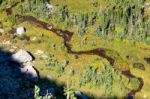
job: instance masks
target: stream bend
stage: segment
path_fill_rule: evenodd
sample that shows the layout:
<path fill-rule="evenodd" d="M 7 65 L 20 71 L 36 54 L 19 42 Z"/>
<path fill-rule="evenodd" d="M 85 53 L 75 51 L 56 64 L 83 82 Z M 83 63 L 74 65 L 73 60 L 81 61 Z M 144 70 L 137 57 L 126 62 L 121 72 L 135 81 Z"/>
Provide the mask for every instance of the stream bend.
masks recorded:
<path fill-rule="evenodd" d="M 58 35 L 58 36 L 63 38 L 64 40 L 64 45 L 66 46 L 67 50 L 68 53 L 70 54 L 74 54 L 78 56 L 83 54 L 92 55 L 96 55 L 104 58 L 108 60 L 112 66 L 116 69 L 118 69 L 114 67 L 116 66 L 113 66 L 115 62 L 115 59 L 114 59 L 106 54 L 106 51 L 109 51 L 110 49 L 103 48 L 99 48 L 87 51 L 81 51 L 75 52 L 77 51 L 73 51 L 71 45 L 69 43 L 73 35 L 73 33 L 66 30 L 64 32 L 63 30 L 54 28 L 53 26 L 49 24 L 39 20 L 32 16 L 28 16 L 16 15 L 16 18 L 17 16 L 20 20 L 21 19 L 20 23 L 25 22 L 29 22 L 29 23 L 34 25 L 40 28 L 42 28 L 52 32 Z M 128 70 L 124 71 L 119 69 L 120 72 L 125 76 L 130 79 L 134 78 L 138 79 L 140 83 L 139 87 L 135 90 L 134 89 L 132 90 L 128 93 L 128 97 L 132 97 L 130 96 L 134 97 L 137 92 L 140 92 L 144 84 L 144 82 L 142 78 L 134 76 L 130 71 L 131 70 Z M 13 8 L 20 2 L 17 2 L 17 3 L 6 9 L 6 11 L 7 15 L 11 15 L 12 13 L 12 8 Z M 25 0 L 20 1 L 22 2 Z M 117 53 L 118 55 L 120 54 L 118 53 Z"/>

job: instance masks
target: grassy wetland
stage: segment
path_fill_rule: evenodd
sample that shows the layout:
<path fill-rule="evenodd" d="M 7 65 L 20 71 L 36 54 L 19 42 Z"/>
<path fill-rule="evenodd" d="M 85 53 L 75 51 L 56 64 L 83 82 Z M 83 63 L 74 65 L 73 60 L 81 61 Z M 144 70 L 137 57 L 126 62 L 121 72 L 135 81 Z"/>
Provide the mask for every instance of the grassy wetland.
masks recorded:
<path fill-rule="evenodd" d="M 131 99 L 150 99 L 150 33 L 150 0 L 0 0 L 0 49 L 2 49 L 6 52 L 15 53 L 20 49 L 26 50 L 28 52 L 35 58 L 32 63 L 39 76 L 39 81 L 33 84 L 34 93 L 30 98 L 41 99 L 112 99 Z M 47 88 L 55 88 L 55 94 L 49 94 L 43 95 L 41 91 L 44 85 Z M 24 27 L 24 33 L 18 34 L 20 33 L 18 27 Z M 18 95 L 18 99 L 24 97 L 21 93 L 13 93 Z M 77 91 L 84 93 L 78 97 Z M 0 86 L 0 98 L 3 93 Z M 26 90 L 23 84 L 22 89 Z M 20 88 L 20 92 L 25 93 Z M 0 65 L 4 65 L 3 64 L 0 60 Z M 26 99 L 30 97 L 25 97 Z M 8 82 L 12 82 L 8 80 Z M 1 80 L 1 73 L 0 78 Z"/>

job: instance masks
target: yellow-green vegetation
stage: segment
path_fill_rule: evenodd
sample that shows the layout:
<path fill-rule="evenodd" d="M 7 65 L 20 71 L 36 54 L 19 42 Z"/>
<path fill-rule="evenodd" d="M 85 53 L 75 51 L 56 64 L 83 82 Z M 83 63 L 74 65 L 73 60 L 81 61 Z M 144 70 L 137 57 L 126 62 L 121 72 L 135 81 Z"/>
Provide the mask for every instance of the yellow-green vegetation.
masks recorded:
<path fill-rule="evenodd" d="M 150 99 L 150 87 L 150 67 L 149 69 L 150 64 L 143 59 L 146 58 L 150 58 L 150 31 L 146 27 L 147 31 L 142 29 L 144 29 L 139 22 L 141 31 L 136 31 L 139 25 L 138 24 L 134 31 L 128 30 L 129 34 L 122 34 L 125 32 L 126 26 L 121 26 L 125 23 L 121 23 L 122 19 L 118 20 L 110 18 L 110 20 L 108 16 L 112 15 L 108 13 L 112 7 L 108 7 L 110 3 L 114 3 L 126 0 L 51 0 L 48 2 L 56 7 L 52 15 L 44 12 L 42 1 L 47 1 L 45 0 L 41 0 L 40 3 L 41 4 L 39 8 L 36 9 L 37 5 L 30 1 L 26 0 L 26 2 L 22 2 L 17 5 L 13 10 L 13 14 L 8 16 L 3 7 L 0 10 L 0 28 L 3 28 L 5 31 L 4 35 L 9 33 L 7 32 L 13 28 L 17 28 L 18 26 L 22 26 L 26 28 L 25 36 L 29 37 L 31 39 L 28 41 L 24 41 L 18 38 L 11 38 L 12 34 L 9 34 L 10 40 L 14 46 L 17 46 L 17 49 L 24 49 L 32 53 L 35 58 L 34 66 L 39 72 L 41 78 L 48 78 L 49 75 L 54 82 L 55 80 L 57 85 L 66 85 L 68 80 L 73 87 L 73 90 L 79 90 L 91 97 L 98 98 L 122 98 L 126 96 L 132 90 L 138 89 L 140 82 L 135 78 L 130 79 L 121 73 L 120 69 L 123 71 L 130 70 L 132 74 L 143 79 L 144 84 L 141 90 L 135 94 L 135 98 L 144 99 L 142 98 Z M 38 27 L 34 25 L 27 22 L 19 23 L 18 19 L 14 16 L 15 14 L 30 15 L 50 24 L 53 24 L 54 27 L 59 28 L 64 30 L 68 30 L 74 33 L 69 43 L 71 46 L 73 51 L 79 52 L 82 51 L 87 51 L 99 48 L 107 49 L 105 53 L 108 56 L 114 59 L 115 63 L 112 66 L 107 59 L 100 57 L 96 55 L 89 55 L 85 54 L 79 55 L 69 54 L 65 45 L 64 44 L 64 39 L 52 32 Z M 138 9 L 137 7 L 137 12 L 131 14 L 134 14 L 138 21 L 141 21 L 141 17 L 149 22 L 150 18 L 146 18 L 139 15 Z M 138 68 L 134 68 L 134 63 L 140 63 L 144 65 L 145 71 Z M 115 29 L 111 29 L 114 27 L 108 26 L 109 20 L 117 22 Z M 37 50 L 41 50 L 49 57 L 45 58 L 40 55 L 36 54 Z M 71 23 L 70 21 L 72 17 L 77 17 L 77 22 Z M 139 4 L 135 5 L 132 1 L 130 6 L 140 6 L 144 3 L 139 2 Z M 103 20 L 104 16 L 101 15 L 103 11 L 107 11 L 102 14 L 109 14 L 105 17 L 109 19 Z M 5 49 L 10 50 L 12 46 L 1 46 Z M 138 37 L 137 36 L 136 33 L 144 33 L 144 36 Z M 131 21 L 133 16 L 128 16 L 129 20 L 127 21 Z M 142 24 L 146 24 L 150 27 L 150 23 L 144 23 Z M 126 3 L 126 7 L 128 7 L 128 2 L 123 2 Z M 33 4 L 33 8 L 29 8 L 31 7 L 30 3 Z M 133 26 L 128 23 L 128 27 Z M 103 30 L 108 33 L 103 34 Z M 87 23 L 86 17 L 89 18 Z M 96 15 L 100 14 L 100 18 Z M 136 36 L 138 38 L 134 39 L 135 35 Z M 118 11 L 122 11 L 122 6 L 120 10 Z M 11 6 L 14 3 L 10 3 Z M 116 15 L 117 18 L 120 15 Z M 110 34 L 116 32 L 112 35 Z M 149 0 L 146 2 L 150 2 Z M 121 6 L 124 4 L 120 4 Z M 116 4 L 113 5 L 116 6 Z"/>

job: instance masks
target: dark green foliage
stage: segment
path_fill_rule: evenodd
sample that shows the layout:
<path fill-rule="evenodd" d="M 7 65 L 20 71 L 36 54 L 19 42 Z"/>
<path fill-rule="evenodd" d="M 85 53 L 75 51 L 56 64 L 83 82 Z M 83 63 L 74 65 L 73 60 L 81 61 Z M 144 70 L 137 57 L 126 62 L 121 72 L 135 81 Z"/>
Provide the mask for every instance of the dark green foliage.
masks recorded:
<path fill-rule="evenodd" d="M 5 27 L 13 27 L 16 23 L 16 17 L 14 15 L 10 15 L 8 16 L 3 18 L 3 22 L 2 26 Z"/>
<path fill-rule="evenodd" d="M 95 26 L 95 31 L 94 29 L 93 35 L 98 36 L 103 36 L 102 31 L 102 27 L 100 26 Z"/>
<path fill-rule="evenodd" d="M 18 12 L 21 14 L 31 13 L 38 17 L 39 17 L 43 18 L 47 20 L 51 20 L 56 23 L 61 25 L 66 29 L 71 29 L 75 30 L 74 32 L 80 37 L 86 34 L 88 28 L 92 26 L 93 26 L 94 29 L 93 34 L 108 40 L 118 39 L 121 40 L 128 39 L 134 41 L 140 41 L 144 42 L 148 44 L 150 43 L 150 19 L 149 17 L 145 15 L 143 6 L 145 1 L 143 0 L 139 0 L 135 2 L 135 0 L 107 0 L 107 3 L 105 8 L 100 10 L 99 12 L 95 11 L 90 12 L 86 13 L 73 13 L 73 14 L 69 12 L 67 5 L 59 5 L 55 8 L 53 12 L 48 12 L 46 8 L 47 0 L 26 0 L 27 5 L 20 5 Z M 93 6 L 96 7 L 101 3 L 97 0 L 93 0 L 92 3 Z M 2 3 L 2 5 L 4 4 L 6 3 Z"/>
<path fill-rule="evenodd" d="M 50 13 L 48 12 L 46 8 L 46 3 L 49 1 L 45 0 L 26 0 L 25 3 L 26 1 L 27 5 L 20 5 L 19 8 L 18 10 L 17 8 L 18 12 L 18 13 L 22 14 L 31 13 L 35 15 L 36 16 L 44 18 L 49 18 L 50 17 Z"/>
<path fill-rule="evenodd" d="M 143 64 L 141 63 L 134 63 L 133 66 L 135 68 L 142 69 L 140 70 L 145 70 L 145 68 Z"/>
<path fill-rule="evenodd" d="M 63 64 L 56 59 L 55 57 L 53 57 L 55 56 L 50 54 L 46 64 L 44 65 L 49 69 L 55 71 L 59 73 L 63 73 L 65 68 L 65 67 L 61 65 Z"/>
<path fill-rule="evenodd" d="M 98 82 L 97 81 L 96 77 L 97 79 L 97 74 L 96 69 L 95 69 L 90 66 L 88 66 L 85 70 L 83 74 L 83 76 L 80 81 L 80 84 L 83 85 L 84 85 L 89 82 L 93 81 L 93 83 L 97 84 L 94 82 Z"/>
<path fill-rule="evenodd" d="M 88 14 L 88 18 L 89 16 L 88 21 L 89 21 L 88 23 L 89 25 L 93 25 L 97 22 L 96 21 L 98 15 L 97 12 L 92 12 Z"/>
<path fill-rule="evenodd" d="M 89 66 L 85 69 L 81 75 L 82 75 L 81 79 L 80 80 L 80 86 L 84 86 L 88 84 L 89 83 L 90 83 L 94 86 L 96 87 L 98 86 L 100 87 L 105 86 L 104 95 L 107 97 L 112 95 L 113 93 L 113 82 L 115 81 L 119 83 L 120 85 L 118 86 L 121 86 L 124 90 L 124 94 L 125 94 L 127 89 L 125 87 L 123 83 L 121 74 L 110 65 L 106 65 L 103 71 L 99 71 L 98 69 L 91 66 Z"/>
<path fill-rule="evenodd" d="M 88 25 L 89 27 L 89 15 L 87 14 L 80 14 L 77 16 L 77 20 L 76 18 L 78 27 L 77 32 L 78 36 L 82 36 L 85 35 L 85 34 L 87 30 Z"/>
<path fill-rule="evenodd" d="M 97 7 L 98 5 L 98 0 L 93 0 L 92 5 L 92 6 Z"/>
<path fill-rule="evenodd" d="M 11 6 L 18 2 L 20 2 L 20 0 L 0 0 L 0 11 L 7 10 L 5 9 L 9 6 L 7 5 Z"/>
<path fill-rule="evenodd" d="M 0 1 L 0 5 L 1 5 L 3 1 L 1 0 Z"/>
<path fill-rule="evenodd" d="M 63 22 L 69 17 L 68 10 L 67 6 L 65 4 L 64 6 L 60 6 L 59 11 L 60 9 L 59 13 L 60 17 L 60 21 Z"/>
<path fill-rule="evenodd" d="M 73 87 L 75 86 L 71 85 L 66 86 L 68 87 L 64 87 L 64 95 L 65 95 L 67 99 L 78 99 L 75 97 L 75 93 Z"/>
<path fill-rule="evenodd" d="M 132 78 L 130 81 L 130 86 L 134 89 L 136 90 L 139 86 L 140 84 L 139 80 L 135 78 Z"/>
<path fill-rule="evenodd" d="M 108 35 L 105 37 L 109 39 L 110 35 L 113 36 L 114 34 L 110 34 L 115 32 L 115 25 L 120 26 L 122 27 L 122 31 L 119 31 L 119 32 L 114 35 L 116 35 L 117 34 L 119 35 L 117 36 L 121 41 L 123 38 L 127 38 L 136 41 L 143 41 L 147 39 L 149 31 L 148 27 L 149 21 L 148 23 L 148 18 L 144 16 L 144 8 L 141 6 L 144 4 L 144 0 L 140 0 L 137 2 L 126 0 L 114 0 L 116 1 L 109 0 L 108 8 L 107 6 L 101 13 L 102 16 L 100 16 L 104 22 L 103 25 L 104 30 L 108 31 L 107 32 L 106 34 Z"/>
<path fill-rule="evenodd" d="M 81 27 L 79 25 L 78 29 L 78 33 L 77 31 L 78 36 L 82 36 L 86 33 L 86 29 L 82 27 L 82 24 Z"/>
<path fill-rule="evenodd" d="M 53 96 L 48 94 L 44 96 L 40 96 L 40 88 L 36 85 L 35 84 L 34 95 L 34 99 L 55 99 L 55 97 L 53 97 Z"/>

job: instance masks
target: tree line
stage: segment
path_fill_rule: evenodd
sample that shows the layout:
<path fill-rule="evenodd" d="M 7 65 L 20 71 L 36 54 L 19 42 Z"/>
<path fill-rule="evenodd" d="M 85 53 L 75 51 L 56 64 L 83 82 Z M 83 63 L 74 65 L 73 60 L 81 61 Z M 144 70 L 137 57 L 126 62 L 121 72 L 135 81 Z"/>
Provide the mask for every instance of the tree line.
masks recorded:
<path fill-rule="evenodd" d="M 40 17 L 44 18 L 48 20 L 52 20 L 54 22 L 58 24 L 60 24 L 66 29 L 73 29 L 75 33 L 76 34 L 80 37 L 86 34 L 89 27 L 93 27 L 93 35 L 101 37 L 105 39 L 110 40 L 116 39 L 121 40 L 127 39 L 135 41 L 140 41 L 145 42 L 149 44 L 150 38 L 150 19 L 144 12 L 145 8 L 143 7 L 145 0 L 137 0 L 139 1 L 131 0 L 106 0 L 105 2 L 107 3 L 105 7 L 105 8 L 98 10 L 100 11 L 96 11 L 85 13 L 70 13 L 67 5 L 61 5 L 55 6 L 54 11 L 50 13 L 48 12 L 46 8 L 46 4 L 48 3 L 48 0 L 26 0 L 27 4 L 25 7 L 21 6 L 20 5 L 20 9 L 19 9 L 22 14 L 27 13 L 32 13 L 37 16 Z M 92 3 L 93 7 L 98 6 L 98 4 L 102 1 L 94 0 Z"/>

